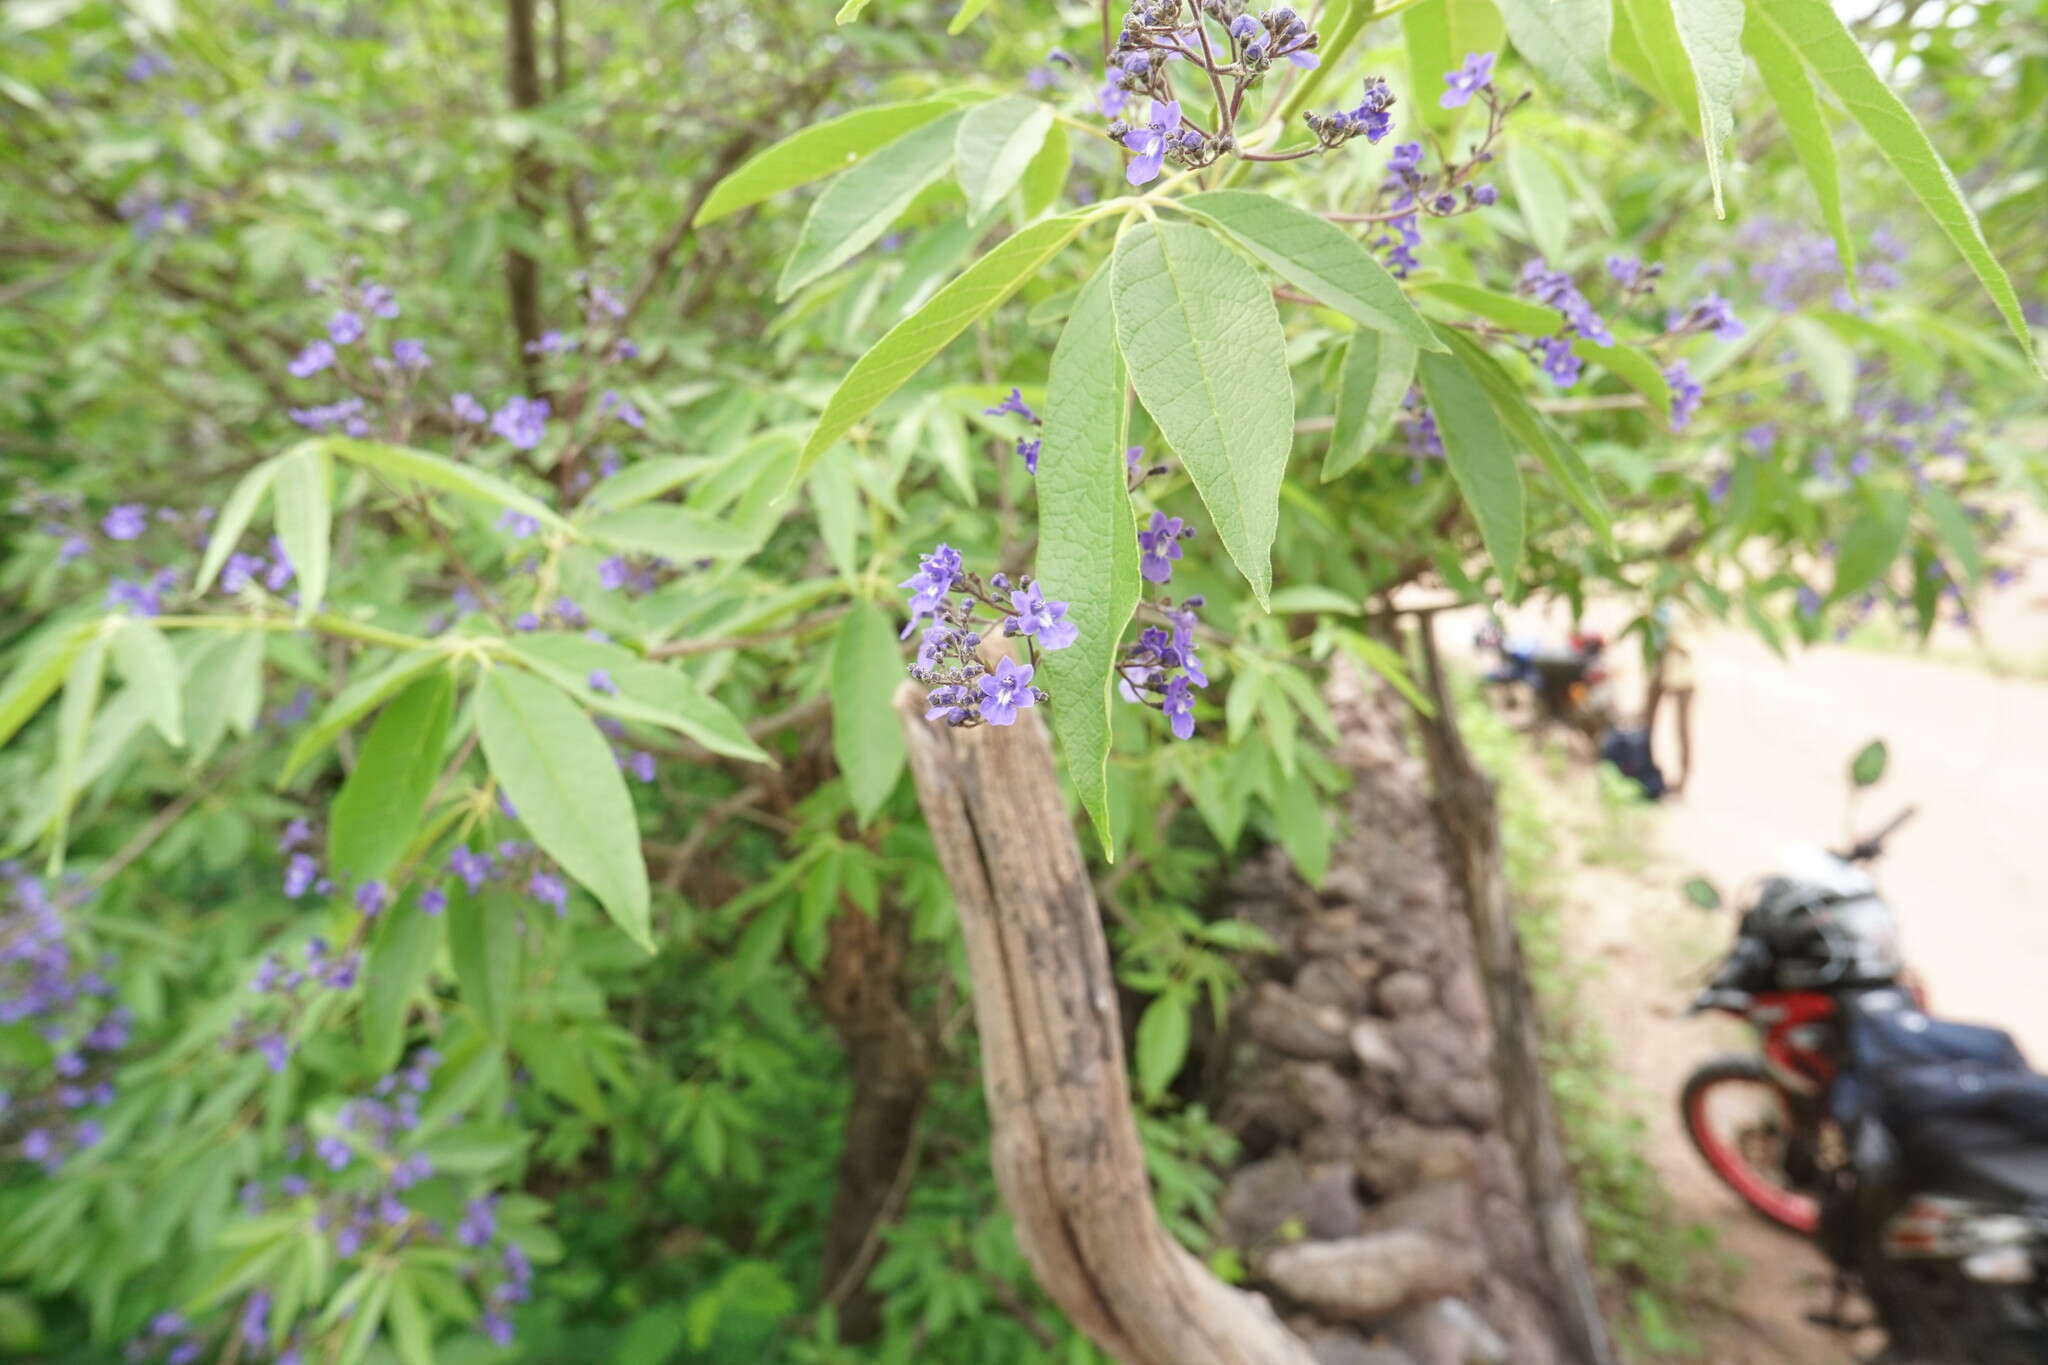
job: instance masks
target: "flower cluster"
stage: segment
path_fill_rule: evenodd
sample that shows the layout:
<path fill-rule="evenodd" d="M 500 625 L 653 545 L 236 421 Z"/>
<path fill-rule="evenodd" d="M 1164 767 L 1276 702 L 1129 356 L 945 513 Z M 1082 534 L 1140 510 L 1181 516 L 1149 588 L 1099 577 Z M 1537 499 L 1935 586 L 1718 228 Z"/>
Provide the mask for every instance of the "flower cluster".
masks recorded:
<path fill-rule="evenodd" d="M 1390 110 L 1397 100 L 1384 78 L 1372 77 L 1366 80 L 1361 103 L 1352 109 L 1319 114 L 1312 111 L 1304 114 L 1304 120 L 1321 145 L 1332 148 L 1361 135 L 1370 144 L 1377 144 L 1391 132 L 1393 120 Z"/>
<path fill-rule="evenodd" d="M 515 891 L 537 907 L 549 909 L 558 919 L 567 913 L 569 885 L 557 866 L 530 843 L 506 839 L 489 851 L 473 850 L 465 844 L 450 851 L 447 868 L 470 895 L 480 894 L 486 885 L 495 882 Z M 437 882 L 422 892 L 418 903 L 424 912 L 437 915 L 446 905 L 446 888 Z M 516 818 L 516 812 L 500 793 L 500 808 L 508 818 Z M 641 780 L 652 780 L 652 759 L 647 755 L 647 776 Z M 640 776 L 632 759 L 621 764 Z"/>
<path fill-rule="evenodd" d="M 1007 397 L 998 405 L 984 409 L 984 416 L 1015 415 L 1020 417 L 1035 430 L 1043 427 L 1042 419 L 1022 398 L 1021 390 L 1013 387 Z M 1023 461 L 1028 472 L 1035 476 L 1041 447 L 1041 438 L 1035 434 L 1017 438 L 1016 452 Z"/>
<path fill-rule="evenodd" d="M 1210 682 L 1197 657 L 1194 631 L 1199 622 L 1195 611 L 1206 603 L 1201 595 L 1191 595 L 1177 606 L 1169 600 L 1145 605 L 1146 609 L 1165 622 L 1143 626 L 1137 640 L 1124 648 L 1116 664 L 1119 694 L 1127 701 L 1152 707 L 1166 715 L 1174 737 L 1186 740 L 1194 735 L 1194 691 Z"/>
<path fill-rule="evenodd" d="M 54 1174 L 74 1155 L 97 1145 L 104 1134 L 100 1115 L 116 1098 L 111 1076 L 116 1057 L 129 1043 L 134 1022 L 126 1009 L 111 1003 L 110 960 L 87 964 L 76 950 L 60 899 L 48 884 L 15 862 L 0 863 L 0 1026 L 23 1026 L 37 1040 L 0 1063 L 0 1156 L 16 1156 Z"/>
<path fill-rule="evenodd" d="M 1421 264 L 1414 251 L 1422 244 L 1421 217 L 1453 217 L 1498 203 L 1496 187 L 1475 181 L 1480 169 L 1494 161 L 1493 146 L 1502 133 L 1507 117 L 1529 97 L 1503 99 L 1492 82 L 1493 53 L 1470 54 L 1461 68 L 1445 76 L 1448 89 L 1440 102 L 1447 108 L 1461 107 L 1477 96 L 1488 107 L 1488 121 L 1484 133 L 1462 160 L 1447 162 L 1435 171 L 1426 168 L 1426 149 L 1419 140 L 1399 143 L 1393 148 L 1373 211 L 1358 215 L 1332 215 L 1339 221 L 1361 221 L 1383 225 L 1383 230 L 1371 244 L 1382 253 L 1390 272 L 1403 279 Z M 1394 101 L 1383 81 L 1368 80 L 1366 106 L 1382 111 Z"/>
<path fill-rule="evenodd" d="M 1065 649 L 1078 639 L 1078 627 L 1066 618 L 1068 603 L 1046 599 L 1040 586 L 1028 577 L 1013 583 L 1001 572 L 987 578 L 965 571 L 959 552 L 944 543 L 921 559 L 918 571 L 900 585 L 910 591 L 911 620 L 903 632 L 906 637 L 926 621 L 917 657 L 908 672 L 929 689 L 927 717 L 955 726 L 1014 724 L 1018 711 L 1051 699 L 1032 683 L 1037 649 Z M 991 630 L 1024 640 L 1033 662 L 1021 664 L 1005 653 L 991 670 L 979 652 Z"/>

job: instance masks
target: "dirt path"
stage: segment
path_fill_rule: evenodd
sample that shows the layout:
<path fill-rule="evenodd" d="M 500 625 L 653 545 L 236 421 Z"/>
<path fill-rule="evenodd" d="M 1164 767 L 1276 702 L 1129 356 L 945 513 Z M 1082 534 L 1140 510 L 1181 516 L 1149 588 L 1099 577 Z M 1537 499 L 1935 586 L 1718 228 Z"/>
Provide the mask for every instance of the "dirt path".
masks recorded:
<path fill-rule="evenodd" d="M 1826 1297 L 1827 1272 L 1819 1252 L 1753 1217 L 1707 1173 L 1680 1130 L 1674 1101 L 1685 1076 L 1702 1058 L 1747 1043 L 1738 1026 L 1680 1017 L 1704 970 L 1726 944 L 1732 921 L 1685 906 L 1676 887 L 1693 872 L 1708 875 L 1730 897 L 1775 866 L 1788 843 L 1838 843 L 1850 829 L 1869 829 L 1910 803 L 1919 813 L 1894 839 L 1876 875 L 1900 917 L 1905 953 L 1926 979 L 1937 1013 L 2012 1030 L 2037 1065 L 2048 1069 L 2048 680 L 1998 676 L 1968 663 L 1827 646 L 1781 662 L 1753 637 L 1730 631 L 1696 640 L 1695 769 L 1684 795 L 1657 808 L 1647 823 L 1650 847 L 1629 866 L 1583 866 L 1572 874 L 1566 932 L 1580 960 L 1599 967 L 1584 988 L 1651 1120 L 1651 1154 L 1683 1214 L 1713 1227 L 1736 1277 L 1727 1321 L 1703 1322 L 1705 1357 L 1717 1365 L 1851 1362 L 1849 1342 L 1803 1321 Z M 1991 645 L 2005 658 L 2048 658 L 2048 599 L 2040 596 L 2046 561 L 2036 562 L 2036 589 L 2007 598 L 1985 622 Z M 1891 747 L 1891 770 L 1879 787 L 1850 803 L 1845 770 L 1859 746 L 1881 736 Z M 1560 801 L 1585 816 L 1589 776 L 1574 764 Z M 1676 756 L 1667 718 L 1657 753 L 1669 772 Z M 1641 696 L 1633 679 L 1623 679 L 1623 699 Z"/>

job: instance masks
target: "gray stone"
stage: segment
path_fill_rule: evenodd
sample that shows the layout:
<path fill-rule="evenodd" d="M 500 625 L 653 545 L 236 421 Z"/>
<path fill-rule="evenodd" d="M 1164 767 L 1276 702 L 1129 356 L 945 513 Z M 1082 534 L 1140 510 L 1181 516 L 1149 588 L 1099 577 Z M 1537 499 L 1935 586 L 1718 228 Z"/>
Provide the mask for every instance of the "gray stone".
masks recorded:
<path fill-rule="evenodd" d="M 1364 1213 L 1355 1193 L 1353 1173 L 1348 1163 L 1306 1163 L 1293 1154 L 1281 1154 L 1239 1169 L 1229 1178 L 1220 1206 L 1221 1223 L 1231 1244 L 1251 1251 L 1272 1242 L 1286 1224 L 1296 1223 L 1309 1238 L 1332 1239 L 1357 1235 Z"/>
<path fill-rule="evenodd" d="M 1375 1020 L 1361 1019 L 1354 1023 L 1347 1034 L 1352 1054 L 1368 1074 L 1398 1076 L 1406 1070 L 1406 1061 L 1391 1037 L 1385 1025 Z"/>
<path fill-rule="evenodd" d="M 1277 983 L 1266 982 L 1257 987 L 1244 1013 L 1245 1026 L 1254 1039 L 1285 1055 L 1310 1060 L 1336 1060 L 1350 1055 L 1345 1012 L 1337 1008 L 1312 1004 Z"/>
<path fill-rule="evenodd" d="M 1399 1347 L 1387 1342 L 1370 1342 L 1354 1331 L 1327 1327 L 1297 1327 L 1317 1365 L 1417 1365 L 1413 1357 Z"/>
<path fill-rule="evenodd" d="M 1281 1293 L 1324 1314 L 1351 1321 L 1370 1322 L 1415 1302 L 1456 1292 L 1471 1282 L 1480 1269 L 1480 1255 L 1473 1248 L 1456 1246 L 1422 1232 L 1404 1229 L 1362 1237 L 1296 1243 L 1271 1250 L 1259 1262 L 1260 1271 Z"/>
<path fill-rule="evenodd" d="M 1384 977 L 1377 986 L 1377 1000 L 1382 1013 L 1399 1018 L 1418 1014 L 1432 1006 L 1435 1000 L 1435 989 L 1428 977 L 1417 971 L 1401 970 Z"/>

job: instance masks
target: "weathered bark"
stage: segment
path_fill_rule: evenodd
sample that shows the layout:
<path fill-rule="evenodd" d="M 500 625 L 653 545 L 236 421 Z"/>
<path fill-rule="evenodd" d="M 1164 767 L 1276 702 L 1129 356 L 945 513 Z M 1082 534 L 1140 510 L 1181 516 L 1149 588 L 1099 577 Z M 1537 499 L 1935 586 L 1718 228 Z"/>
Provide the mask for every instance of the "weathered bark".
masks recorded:
<path fill-rule="evenodd" d="M 867 1287 L 886 1226 L 899 1216 L 915 1164 L 919 1116 L 926 1097 L 930 1075 L 926 1042 L 904 1005 L 903 959 L 907 940 L 904 914 L 890 906 L 873 916 L 848 906 L 830 922 L 828 950 L 817 992 L 819 1006 L 833 1026 L 848 1055 L 853 1094 L 846 1117 L 835 1192 L 828 1220 L 820 1280 L 823 1299 L 837 1307 L 840 1339 L 855 1343 L 871 1339 L 881 1328 L 881 1298 Z"/>
<path fill-rule="evenodd" d="M 1050 1298 L 1103 1350 L 1125 1365 L 1313 1365 L 1308 1347 L 1282 1324 L 1264 1298 L 1225 1286 L 1168 1235 L 1156 1217 L 1131 1108 L 1114 984 L 1097 906 L 1054 773 L 1050 745 L 1034 712 L 1011 727 L 958 730 L 925 722 L 921 691 L 906 684 L 897 697 L 921 805 L 956 900 L 972 978 L 997 1182 L 1013 1218 L 1020 1246 Z"/>
<path fill-rule="evenodd" d="M 1573 1179 L 1561 1143 L 1541 1056 L 1542 1026 L 1529 984 L 1506 888 L 1494 785 L 1465 747 L 1436 647 L 1433 614 L 1417 618 L 1435 716 L 1416 713 L 1434 783 L 1441 824 L 1455 853 L 1494 1032 L 1493 1064 L 1500 1098 L 1500 1123 L 1517 1157 L 1550 1269 L 1565 1297 L 1556 1306 L 1578 1358 L 1601 1365 L 1614 1359 L 1590 1270 L 1590 1259 Z"/>
<path fill-rule="evenodd" d="M 530 394 L 538 390 L 538 358 L 533 346 L 542 334 L 539 262 L 530 254 L 517 246 L 508 248 L 506 258 L 506 284 L 519 346 L 518 359 Z M 544 95 L 538 60 L 535 0 L 507 0 L 507 85 L 512 107 L 523 112 L 541 105 Z M 537 232 L 551 171 L 532 143 L 523 141 L 513 154 L 512 175 L 515 201 L 521 214 Z"/>

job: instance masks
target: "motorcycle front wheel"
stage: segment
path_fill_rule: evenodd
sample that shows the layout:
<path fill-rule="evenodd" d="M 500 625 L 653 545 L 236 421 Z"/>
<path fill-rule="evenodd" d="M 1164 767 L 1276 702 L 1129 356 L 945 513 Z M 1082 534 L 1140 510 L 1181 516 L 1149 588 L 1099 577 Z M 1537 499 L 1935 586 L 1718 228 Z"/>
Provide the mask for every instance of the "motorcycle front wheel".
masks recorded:
<path fill-rule="evenodd" d="M 1710 1060 L 1691 1073 L 1680 1095 L 1681 1119 L 1688 1137 L 1712 1172 L 1756 1213 L 1778 1226 L 1811 1237 L 1819 1226 L 1819 1203 L 1787 1169 L 1811 1164 L 1812 1156 L 1801 1143 L 1783 1095 L 1758 1057 L 1732 1054 Z"/>

